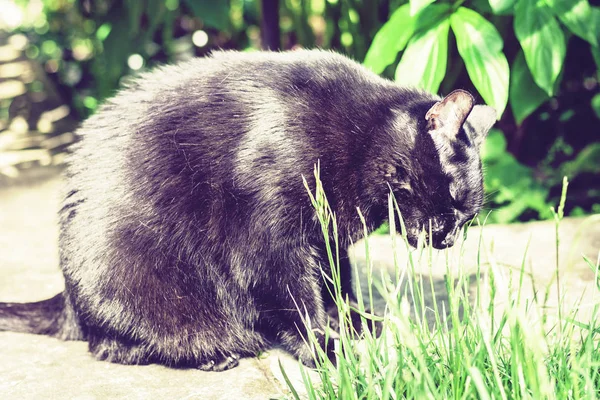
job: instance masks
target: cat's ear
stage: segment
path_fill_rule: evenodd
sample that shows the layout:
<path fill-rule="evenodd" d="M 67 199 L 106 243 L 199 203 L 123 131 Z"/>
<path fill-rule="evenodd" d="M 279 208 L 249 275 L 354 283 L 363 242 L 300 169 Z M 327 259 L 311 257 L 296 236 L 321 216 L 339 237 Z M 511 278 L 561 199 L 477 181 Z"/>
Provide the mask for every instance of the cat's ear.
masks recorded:
<path fill-rule="evenodd" d="M 473 129 L 472 136 L 471 138 L 476 146 L 479 147 L 487 135 L 487 134 L 496 121 L 497 114 L 494 108 L 484 105 L 476 105 L 468 116 L 467 121 Z"/>
<path fill-rule="evenodd" d="M 428 127 L 429 131 L 436 131 L 436 134 L 442 134 L 451 139 L 456 138 L 463 124 L 469 115 L 474 105 L 474 99 L 469 92 L 460 89 L 452 92 L 441 101 L 433 105 L 426 114 L 425 118 L 428 122 Z"/>

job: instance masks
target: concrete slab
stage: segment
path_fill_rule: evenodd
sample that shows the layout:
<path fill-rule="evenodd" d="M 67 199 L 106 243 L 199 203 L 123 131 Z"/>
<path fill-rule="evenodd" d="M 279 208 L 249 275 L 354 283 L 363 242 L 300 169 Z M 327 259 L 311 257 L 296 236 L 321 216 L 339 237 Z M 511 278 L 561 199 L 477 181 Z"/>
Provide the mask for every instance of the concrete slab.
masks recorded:
<path fill-rule="evenodd" d="M 87 351 L 86 343 L 61 341 L 41 336 L 0 332 L 0 399 L 131 399 L 146 398 L 256 399 L 281 398 L 289 394 L 278 367 L 280 359 L 298 389 L 301 381 L 297 363 L 289 354 L 277 349 L 270 350 L 264 357 L 242 360 L 238 368 L 220 373 L 167 368 L 158 365 L 140 366 L 125 366 L 95 361 Z M 469 229 L 468 239 L 447 251 L 434 251 L 429 255 L 411 251 L 412 258 L 421 261 L 407 277 L 416 281 L 432 276 L 439 305 L 445 301 L 445 275 L 456 277 L 462 273 L 476 277 L 478 261 L 483 279 L 488 279 L 492 269 L 500 279 L 501 292 L 496 301 L 501 309 L 516 292 L 509 284 L 517 280 L 523 259 L 527 270 L 523 298 L 531 298 L 549 288 L 549 309 L 558 304 L 555 280 L 555 240 L 553 222 L 535 223 Z M 34 180 L 21 185 L 0 187 L 0 301 L 33 301 L 47 298 L 62 290 L 63 282 L 58 268 L 56 211 L 59 203 L 58 193 L 61 182 L 58 174 L 49 179 Z M 567 310 L 579 302 L 583 318 L 599 300 L 595 274 L 581 258 L 582 253 L 596 261 L 600 247 L 600 215 L 587 218 L 567 219 L 561 225 L 560 263 L 563 305 Z M 401 271 L 407 270 L 409 254 L 400 240 L 378 235 L 368 240 L 372 265 L 378 276 L 382 270 L 394 275 L 396 264 Z M 363 292 L 367 292 L 365 273 L 367 266 L 364 248 L 366 242 L 359 242 L 351 254 L 362 276 Z M 431 302 L 432 296 L 426 284 L 426 302 Z M 382 299 L 376 295 L 377 309 L 382 307 Z M 391 245 L 395 239 L 399 246 Z"/>
<path fill-rule="evenodd" d="M 597 281 L 596 268 L 591 268 L 583 257 L 587 257 L 596 267 L 600 259 L 600 214 L 587 217 L 564 219 L 560 224 L 558 232 L 558 260 L 555 227 L 554 221 L 543 221 L 520 224 L 498 225 L 469 228 L 466 240 L 460 240 L 453 248 L 442 251 L 420 252 L 407 248 L 401 238 L 394 239 L 389 236 L 372 236 L 368 241 L 371 264 L 377 278 L 383 271 L 394 277 L 397 265 L 401 273 L 408 271 L 407 277 L 418 283 L 420 279 L 425 279 L 424 290 L 425 305 L 433 307 L 433 296 L 429 286 L 429 278 L 433 281 L 436 301 L 439 309 L 444 305 L 448 310 L 446 276 L 456 280 L 460 275 L 468 277 L 474 302 L 478 275 L 483 304 L 489 304 L 490 282 L 492 271 L 496 282 L 495 308 L 499 312 L 520 294 L 521 303 L 533 304 L 531 316 L 532 321 L 545 313 L 550 321 L 555 321 L 559 314 L 559 303 L 563 317 L 577 310 L 577 320 L 588 321 L 595 306 L 600 305 L 600 281 Z M 362 269 L 359 274 L 366 274 L 365 242 L 355 244 L 353 255 L 356 264 Z M 375 308 L 382 310 L 385 304 L 381 298 L 376 296 Z M 368 291 L 365 279 L 361 279 L 362 292 Z M 519 287 L 522 269 L 523 275 L 521 287 Z M 412 265 L 409 260 L 409 253 L 413 260 Z M 411 303 L 409 291 L 405 290 Z M 557 262 L 559 280 L 557 281 Z M 533 302 L 536 297 L 539 304 Z"/>
<path fill-rule="evenodd" d="M 219 373 L 194 370 L 178 370 L 157 365 L 137 366 L 126 366 L 93 360 L 87 350 L 87 344 L 83 342 L 65 342 L 41 336 L 11 333 L 1 333 L 0 338 L 0 396 L 4 399 L 186 399 L 260 399 L 279 398 L 286 392 L 274 377 L 270 369 L 269 359 L 280 356 L 290 357 L 286 354 L 273 354 L 265 359 L 242 359 L 238 368 Z"/>

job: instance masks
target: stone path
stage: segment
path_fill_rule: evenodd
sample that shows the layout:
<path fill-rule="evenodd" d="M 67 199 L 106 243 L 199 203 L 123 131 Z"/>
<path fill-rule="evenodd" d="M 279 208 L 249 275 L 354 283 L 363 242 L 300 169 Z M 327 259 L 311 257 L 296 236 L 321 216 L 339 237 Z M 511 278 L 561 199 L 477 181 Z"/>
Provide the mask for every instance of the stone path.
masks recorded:
<path fill-rule="evenodd" d="M 25 50 L 28 45 L 28 38 L 22 34 L 10 34 L 0 29 L 0 102 L 2 106 L 0 113 L 0 183 L 18 175 L 20 170 L 38 166 L 55 166 L 63 164 L 67 146 L 75 141 L 73 131 L 78 123 L 72 114 L 72 110 L 66 105 L 52 80 L 47 74 L 42 64 L 26 56 Z"/>
<path fill-rule="evenodd" d="M 238 368 L 220 373 L 166 368 L 158 365 L 140 366 L 123 366 L 93 360 L 83 342 L 64 342 L 41 336 L 0 332 L 0 398 L 5 399 L 232 399 L 258 399 L 283 398 L 289 395 L 278 366 L 280 359 L 293 380 L 300 382 L 297 364 L 293 358 L 281 350 L 271 350 L 263 358 L 243 359 Z M 57 238 L 56 211 L 58 207 L 57 190 L 61 179 L 55 175 L 0 188 L 0 301 L 33 301 L 47 298 L 62 290 L 62 278 L 57 266 Z M 446 269 L 446 256 L 455 261 L 461 255 L 463 272 L 475 277 L 480 234 L 482 235 L 481 270 L 484 281 L 492 268 L 500 279 L 497 306 L 502 307 L 514 293 L 509 284 L 525 259 L 526 282 L 522 296 L 531 298 L 536 290 L 540 293 L 550 287 L 549 308 L 558 304 L 554 285 L 555 263 L 554 229 L 551 221 L 526 224 L 469 229 L 468 239 L 448 252 L 433 252 L 431 265 L 423 263 L 410 278 L 418 279 L 419 275 L 432 276 L 438 302 L 444 302 L 444 276 L 458 274 L 454 268 Z M 564 285 L 562 305 L 567 309 L 580 302 L 581 307 L 580 319 L 584 319 L 599 300 L 594 271 L 581 260 L 583 253 L 596 262 L 600 249 L 600 215 L 585 219 L 566 219 L 561 226 L 561 281 Z M 372 265 L 378 275 L 381 269 L 394 273 L 391 237 L 379 236 L 369 240 Z M 366 268 L 363 242 L 354 247 L 353 256 L 361 272 Z M 400 268 L 407 265 L 407 253 L 400 244 L 396 255 Z M 523 257 L 529 240 L 528 256 Z"/>

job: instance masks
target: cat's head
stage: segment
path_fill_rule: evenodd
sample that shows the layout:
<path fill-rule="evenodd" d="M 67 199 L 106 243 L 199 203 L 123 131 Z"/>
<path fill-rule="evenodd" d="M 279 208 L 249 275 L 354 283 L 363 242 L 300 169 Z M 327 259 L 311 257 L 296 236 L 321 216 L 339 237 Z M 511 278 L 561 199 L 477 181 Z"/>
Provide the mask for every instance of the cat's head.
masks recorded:
<path fill-rule="evenodd" d="M 496 120 L 496 113 L 493 108 L 483 105 L 474 105 L 474 99 L 468 92 L 457 89 L 440 101 L 421 104 L 411 111 L 412 117 L 417 116 L 416 128 L 413 121 L 412 129 L 417 131 L 408 153 L 404 152 L 399 158 L 387 166 L 385 177 L 394 194 L 406 228 L 409 243 L 415 247 L 419 236 L 424 230 L 426 239 L 436 248 L 445 248 L 453 245 L 462 226 L 473 218 L 481 209 L 483 202 L 483 178 L 479 152 L 486 135 Z"/>

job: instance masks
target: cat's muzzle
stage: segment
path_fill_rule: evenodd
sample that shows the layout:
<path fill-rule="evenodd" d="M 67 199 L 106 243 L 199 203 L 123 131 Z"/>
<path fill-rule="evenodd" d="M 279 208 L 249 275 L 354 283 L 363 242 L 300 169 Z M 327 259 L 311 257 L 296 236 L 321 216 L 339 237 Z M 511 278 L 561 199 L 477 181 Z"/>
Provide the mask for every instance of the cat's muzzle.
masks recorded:
<path fill-rule="evenodd" d="M 429 221 L 423 228 L 425 235 L 426 242 L 427 244 L 431 243 L 432 246 L 437 249 L 445 249 L 453 246 L 457 238 L 459 230 L 454 221 L 450 221 L 445 219 L 438 219 L 436 218 Z"/>
<path fill-rule="evenodd" d="M 420 240 L 426 246 L 430 245 L 437 249 L 443 249 L 451 247 L 455 244 L 460 230 L 455 221 L 442 219 L 436 220 L 433 219 L 427 222 L 419 224 L 419 225 L 407 226 L 407 234 L 406 239 L 411 246 L 417 248 Z"/>

